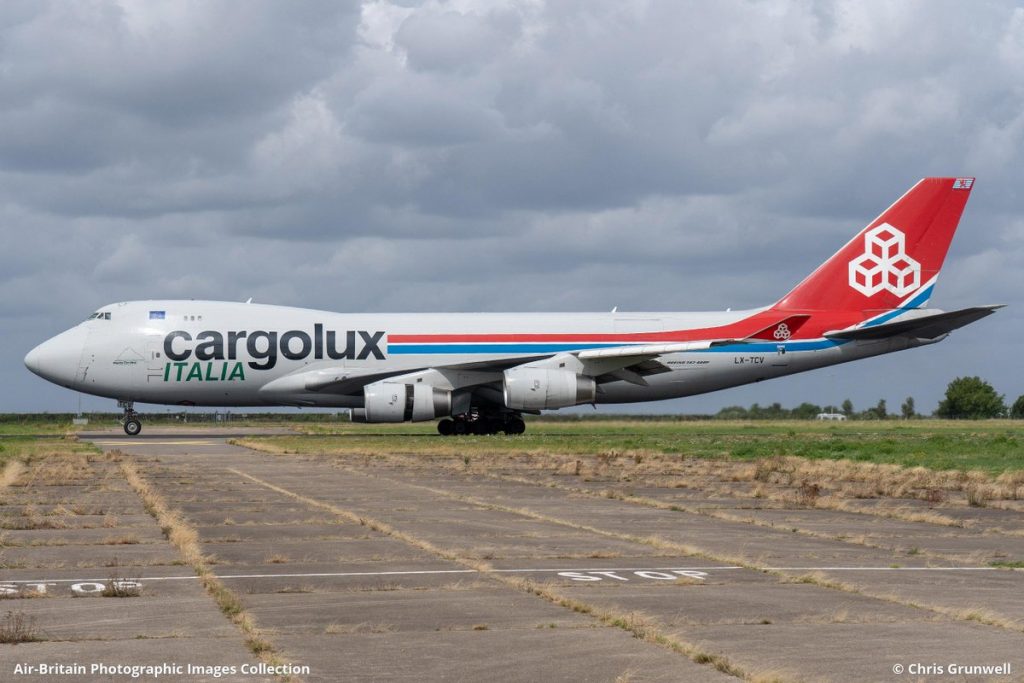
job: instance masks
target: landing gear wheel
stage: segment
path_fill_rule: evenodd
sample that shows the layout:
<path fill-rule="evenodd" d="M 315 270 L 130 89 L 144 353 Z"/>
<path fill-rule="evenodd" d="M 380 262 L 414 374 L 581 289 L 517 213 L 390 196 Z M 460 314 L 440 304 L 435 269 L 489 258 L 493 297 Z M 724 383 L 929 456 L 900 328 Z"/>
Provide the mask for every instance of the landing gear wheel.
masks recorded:
<path fill-rule="evenodd" d="M 452 426 L 454 435 L 460 436 L 464 435 L 468 433 L 468 427 L 467 423 L 463 420 L 454 420 Z"/>
<path fill-rule="evenodd" d="M 134 410 L 133 401 L 127 400 L 118 400 L 118 407 L 123 408 L 123 415 L 121 419 L 125 433 L 130 436 L 136 436 L 141 432 L 142 426 L 137 414 Z"/>
<path fill-rule="evenodd" d="M 478 420 L 477 433 L 481 435 L 493 435 L 497 434 L 501 427 L 498 421 L 492 419 Z"/>
<path fill-rule="evenodd" d="M 439 421 L 437 425 L 437 429 L 440 435 L 445 436 L 451 436 L 454 432 L 454 421 L 448 418 L 446 418 Z"/>
<path fill-rule="evenodd" d="M 505 427 L 505 433 L 509 435 L 520 435 L 524 433 L 526 429 L 525 423 L 520 417 L 515 417 L 507 420 Z"/>

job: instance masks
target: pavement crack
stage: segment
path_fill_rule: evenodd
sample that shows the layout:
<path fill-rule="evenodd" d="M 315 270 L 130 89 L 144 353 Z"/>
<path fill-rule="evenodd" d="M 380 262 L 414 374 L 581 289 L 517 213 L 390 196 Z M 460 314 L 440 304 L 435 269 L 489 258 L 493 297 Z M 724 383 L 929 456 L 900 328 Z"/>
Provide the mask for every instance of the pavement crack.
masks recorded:
<path fill-rule="evenodd" d="M 726 512 L 714 508 L 695 506 L 679 501 L 669 503 L 648 497 L 622 493 L 611 489 L 601 492 L 574 486 L 568 486 L 554 482 L 536 482 L 525 477 L 486 473 L 486 477 L 499 481 L 507 481 L 532 486 L 541 486 L 597 499 L 613 499 L 641 506 L 696 515 L 779 531 L 780 526 L 768 521 L 759 520 L 755 518 Z M 824 533 L 796 526 L 789 526 L 791 531 L 807 537 L 816 538 L 892 552 L 898 552 L 897 548 L 833 534 Z M 871 512 L 863 512 L 836 507 L 832 508 L 853 514 L 864 514 L 868 516 L 883 517 L 923 523 L 930 523 L 919 520 L 913 520 L 902 517 Z M 918 550 L 919 555 L 948 561 L 959 562 L 962 558 L 926 550 Z"/>
<path fill-rule="evenodd" d="M 227 468 L 230 472 L 259 485 L 319 509 L 324 510 L 365 526 L 380 533 L 428 552 L 438 557 L 469 568 L 497 582 L 544 599 L 554 604 L 591 617 L 606 625 L 622 629 L 639 639 L 685 656 L 696 663 L 712 667 L 725 674 L 751 681 L 761 681 L 761 677 L 737 666 L 721 655 L 710 653 L 695 645 L 665 632 L 664 627 L 651 617 L 635 612 L 623 612 L 593 605 L 560 593 L 555 587 L 525 578 L 500 574 L 487 564 L 443 548 L 435 544 L 402 531 L 383 521 L 287 489 L 234 468 Z M 371 476 L 352 470 L 345 470 L 362 477 Z M 418 487 L 430 491 L 430 487 Z"/>
<path fill-rule="evenodd" d="M 121 470 L 131 487 L 141 499 L 146 510 L 157 522 L 170 543 L 177 549 L 185 561 L 196 573 L 205 591 L 213 598 L 221 612 L 239 628 L 245 638 L 246 645 L 259 661 L 273 667 L 278 667 L 286 664 L 249 613 L 245 610 L 239 597 L 234 591 L 226 587 L 209 565 L 202 551 L 197 531 L 183 517 L 179 511 L 171 509 L 164 498 L 150 483 L 131 460 L 123 459 L 120 464 Z M 300 679 L 293 675 L 282 675 L 277 678 L 285 683 L 300 683 Z"/>
<path fill-rule="evenodd" d="M 369 474 L 344 466 L 345 471 L 366 477 L 370 477 L 393 484 L 422 490 L 457 501 L 564 526 L 609 537 L 647 545 L 661 549 L 671 549 L 682 553 L 716 561 L 734 564 L 777 577 L 786 582 L 808 584 L 858 595 L 915 609 L 927 610 L 953 619 L 972 622 L 1018 632 L 1024 632 L 1024 624 L 1004 615 L 989 610 L 953 608 L 942 605 L 904 599 L 890 593 L 881 593 L 829 578 L 820 571 L 795 577 L 784 571 L 765 566 L 741 556 L 728 556 L 691 545 L 678 543 L 656 536 L 641 536 L 606 530 L 539 513 L 527 508 L 514 508 L 471 496 L 451 492 L 420 484 L 414 484 L 375 474 Z"/>

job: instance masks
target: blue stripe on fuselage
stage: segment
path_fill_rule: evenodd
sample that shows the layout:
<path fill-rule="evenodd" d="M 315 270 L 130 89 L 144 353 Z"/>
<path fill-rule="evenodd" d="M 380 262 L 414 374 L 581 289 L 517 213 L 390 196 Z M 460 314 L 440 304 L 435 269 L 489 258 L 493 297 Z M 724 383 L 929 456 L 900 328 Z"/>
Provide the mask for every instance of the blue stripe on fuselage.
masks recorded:
<path fill-rule="evenodd" d="M 840 340 L 818 339 L 819 340 L 779 342 L 778 343 L 770 342 L 740 343 L 717 346 L 693 352 L 739 352 L 743 353 L 776 352 L 780 346 L 785 348 L 786 352 L 811 351 L 837 347 L 844 344 L 847 340 Z"/>
<path fill-rule="evenodd" d="M 603 343 L 514 343 L 492 344 L 388 344 L 388 354 L 418 354 L 423 355 L 442 354 L 537 354 L 567 352 L 589 349 L 621 347 L 627 345 L 620 342 Z M 776 352 L 779 346 L 784 346 L 787 352 L 820 350 L 841 345 L 846 341 L 838 340 L 819 339 L 804 341 L 740 343 L 712 347 L 707 349 L 695 349 L 687 353 L 714 352 Z"/>
<path fill-rule="evenodd" d="M 388 344 L 388 354 L 500 354 L 504 353 L 511 354 L 524 353 L 535 354 L 554 353 L 590 349 L 619 347 L 626 345 L 620 342 L 611 342 L 607 343 L 511 343 L 489 344 Z"/>

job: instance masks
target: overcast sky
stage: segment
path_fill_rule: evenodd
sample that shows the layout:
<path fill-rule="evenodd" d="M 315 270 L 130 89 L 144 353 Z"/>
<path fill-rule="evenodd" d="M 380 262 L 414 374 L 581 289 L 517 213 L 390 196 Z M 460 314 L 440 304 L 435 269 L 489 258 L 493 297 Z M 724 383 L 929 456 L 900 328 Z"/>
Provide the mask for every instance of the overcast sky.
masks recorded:
<path fill-rule="evenodd" d="M 77 323 L 103 303 L 144 298 L 243 299 L 340 311 L 474 311 L 701 310 L 770 304 L 924 175 L 976 175 L 978 179 L 931 304 L 947 309 L 982 303 L 1009 303 L 1009 308 L 931 347 L 749 387 L 645 407 L 658 412 L 705 412 L 730 404 L 853 401 L 860 409 L 885 397 L 893 409 L 909 394 L 923 411 L 933 409 L 950 378 L 980 373 L 1011 399 L 1024 392 L 1024 294 L 1024 8 L 1014 2 L 708 2 L 609 0 L 294 2 L 24 2 L 0 3 L 0 384 L 0 411 L 75 410 L 79 398 L 28 373 L 21 359 L 34 344 Z M 84 409 L 114 409 L 114 401 L 86 397 Z"/>

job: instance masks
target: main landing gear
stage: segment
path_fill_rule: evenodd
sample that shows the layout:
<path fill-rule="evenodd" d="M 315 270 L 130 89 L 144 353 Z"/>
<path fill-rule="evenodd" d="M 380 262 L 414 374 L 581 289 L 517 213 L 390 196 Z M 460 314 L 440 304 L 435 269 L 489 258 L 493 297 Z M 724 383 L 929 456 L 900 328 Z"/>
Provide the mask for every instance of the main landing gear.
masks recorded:
<path fill-rule="evenodd" d="M 141 431 L 142 425 L 138 415 L 134 410 L 132 401 L 118 401 L 118 407 L 123 408 L 124 412 L 121 420 L 125 433 L 130 436 L 137 436 Z"/>
<path fill-rule="evenodd" d="M 438 432 L 443 436 L 482 435 L 492 435 L 501 432 L 507 435 L 519 435 L 525 432 L 526 426 L 521 416 L 515 413 L 482 415 L 474 412 L 440 420 L 437 426 Z"/>

